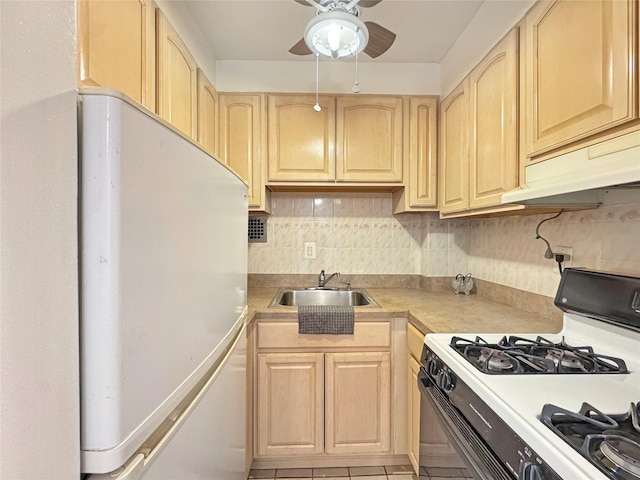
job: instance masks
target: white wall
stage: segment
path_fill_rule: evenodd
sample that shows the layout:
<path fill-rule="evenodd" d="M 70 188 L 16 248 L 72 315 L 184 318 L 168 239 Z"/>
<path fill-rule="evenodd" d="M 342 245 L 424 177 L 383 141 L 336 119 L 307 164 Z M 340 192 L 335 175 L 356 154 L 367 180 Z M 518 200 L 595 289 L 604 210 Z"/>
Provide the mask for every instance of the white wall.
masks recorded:
<path fill-rule="evenodd" d="M 218 61 L 216 87 L 219 91 L 248 92 L 315 92 L 316 86 L 316 62 L 275 61 Z M 440 66 L 436 64 L 379 63 L 361 62 L 358 65 L 358 80 L 363 94 L 395 94 L 436 95 L 440 94 Z M 355 80 L 355 59 L 334 61 L 330 59 L 321 60 L 319 64 L 320 93 L 350 93 Z"/>
<path fill-rule="evenodd" d="M 77 248 L 77 195 L 75 3 L 71 0 L 43 1 L 23 1 L 1 0 L 0 5 L 1 44 L 0 61 L 1 96 L 0 113 L 0 333 L 0 478 L 8 480 L 63 480 L 79 478 L 79 424 Z"/>
<path fill-rule="evenodd" d="M 382 63 L 359 62 L 359 81 L 363 94 L 447 95 L 484 56 L 523 16 L 536 0 L 486 0 L 482 5 L 472 20 L 440 64 Z M 315 63 L 291 61 L 249 61 L 217 60 L 198 28 L 189 11 L 182 3 L 170 0 L 156 0 L 157 4 L 180 35 L 201 68 L 219 91 L 230 92 L 315 92 L 316 82 Z M 328 59 L 320 59 L 320 91 L 326 93 L 350 93 L 355 77 L 355 63 L 353 59 L 336 61 Z"/>

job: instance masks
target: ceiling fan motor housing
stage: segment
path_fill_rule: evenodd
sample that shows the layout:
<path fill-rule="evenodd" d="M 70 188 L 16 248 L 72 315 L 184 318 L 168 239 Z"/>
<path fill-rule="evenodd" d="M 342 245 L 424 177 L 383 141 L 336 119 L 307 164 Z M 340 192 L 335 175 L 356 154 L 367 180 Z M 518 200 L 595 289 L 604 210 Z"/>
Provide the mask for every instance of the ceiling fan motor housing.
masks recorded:
<path fill-rule="evenodd" d="M 306 55 L 313 54 L 327 56 L 335 59 L 353 56 L 363 52 L 372 58 L 376 58 L 387 51 L 394 43 L 397 34 L 372 21 L 362 22 L 359 17 L 359 8 L 372 8 L 384 0 L 293 0 L 303 6 L 314 6 L 317 10 L 314 18 L 307 24 L 304 37 L 288 50 L 295 55 Z"/>
<path fill-rule="evenodd" d="M 308 47 L 313 51 L 332 58 L 339 58 L 356 55 L 366 47 L 369 39 L 369 33 L 365 24 L 354 15 L 338 9 L 320 13 L 309 22 L 305 30 L 305 41 Z"/>
<path fill-rule="evenodd" d="M 325 8 L 322 10 L 317 10 L 317 15 L 321 15 L 327 11 L 335 11 L 333 10 L 343 11 L 357 17 L 360 15 L 359 9 L 357 8 L 357 4 L 350 1 L 334 0 L 325 0 L 319 3 Z"/>

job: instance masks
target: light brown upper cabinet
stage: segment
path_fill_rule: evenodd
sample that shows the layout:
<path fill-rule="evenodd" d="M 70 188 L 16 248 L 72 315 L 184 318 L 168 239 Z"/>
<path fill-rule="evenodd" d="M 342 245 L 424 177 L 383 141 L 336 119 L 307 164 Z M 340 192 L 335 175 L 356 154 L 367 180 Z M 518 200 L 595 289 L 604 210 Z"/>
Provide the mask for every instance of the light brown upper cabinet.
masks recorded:
<path fill-rule="evenodd" d="M 439 208 L 441 213 L 455 212 L 469 209 L 469 153 L 468 146 L 469 134 L 468 101 L 469 80 L 467 76 L 440 104 L 439 153 L 439 193 L 440 197 Z"/>
<path fill-rule="evenodd" d="M 218 93 L 206 76 L 199 68 L 197 71 L 197 85 L 198 91 L 197 104 L 198 120 L 197 124 L 198 136 L 198 142 L 215 157 L 218 153 L 218 145 L 219 137 L 218 118 L 219 98 Z"/>
<path fill-rule="evenodd" d="M 249 206 L 251 211 L 269 211 L 268 192 L 264 186 L 265 173 L 263 157 L 265 150 L 264 94 L 256 93 L 219 93 L 219 118 L 220 138 L 219 153 L 220 159 L 232 168 L 249 186 Z"/>
<path fill-rule="evenodd" d="M 394 96 L 320 96 L 319 101 L 322 108 L 318 113 L 312 108 L 316 101 L 315 95 L 269 95 L 268 106 L 268 179 L 270 183 L 288 182 L 302 184 L 306 182 L 345 182 L 381 184 L 402 181 L 403 125 L 403 98 Z"/>
<path fill-rule="evenodd" d="M 109 1 L 79 0 L 78 8 L 79 86 L 102 86 L 117 89 L 154 112 L 155 109 L 155 7 L 152 1 L 144 0 L 127 0 Z"/>
<path fill-rule="evenodd" d="M 402 97 L 390 96 L 357 96 L 338 96 L 336 101 L 337 127 L 336 142 L 336 176 L 339 181 L 387 182 L 402 182 L 403 127 Z"/>
<path fill-rule="evenodd" d="M 407 97 L 405 101 L 405 135 L 403 169 L 404 188 L 398 189 L 393 192 L 393 209 L 394 213 L 435 210 L 437 206 L 437 112 L 438 104 L 437 97 Z"/>
<path fill-rule="evenodd" d="M 322 111 L 316 112 L 313 108 L 316 102 L 315 96 L 305 95 L 269 95 L 267 111 L 268 123 L 268 181 L 329 181 L 335 179 L 335 97 L 327 96 L 320 96 L 318 101 Z"/>
<path fill-rule="evenodd" d="M 518 94 L 518 30 L 514 29 L 508 33 L 474 69 L 469 76 L 469 109 L 470 121 L 469 164 L 470 168 L 469 193 L 469 209 L 495 206 L 501 204 L 501 194 L 518 186 L 517 100 Z"/>
<path fill-rule="evenodd" d="M 522 209 L 522 206 L 502 206 L 501 194 L 518 186 L 518 110 L 518 29 L 514 28 L 492 49 L 461 84 L 442 101 L 440 111 L 440 213 L 445 217 L 498 211 L 509 209 Z"/>
<path fill-rule="evenodd" d="M 638 2 L 633 0 L 557 0 L 538 2 L 527 14 L 525 20 L 524 45 L 525 76 L 524 81 L 524 117 L 526 137 L 525 154 L 529 157 L 535 156 L 618 125 L 637 117 L 633 83 L 637 42 L 637 19 L 634 14 Z"/>
<path fill-rule="evenodd" d="M 183 42 L 161 11 L 157 9 L 157 113 L 177 129 L 194 139 L 197 139 L 197 64 Z"/>

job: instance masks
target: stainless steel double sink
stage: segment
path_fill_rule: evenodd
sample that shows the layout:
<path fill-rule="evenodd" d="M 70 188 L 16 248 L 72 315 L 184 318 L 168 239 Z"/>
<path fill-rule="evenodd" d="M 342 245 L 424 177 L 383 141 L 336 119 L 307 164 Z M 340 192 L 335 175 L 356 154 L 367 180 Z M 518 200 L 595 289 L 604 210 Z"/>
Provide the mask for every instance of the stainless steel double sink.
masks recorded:
<path fill-rule="evenodd" d="M 280 288 L 268 307 L 296 307 L 302 305 L 329 305 L 367 307 L 377 307 L 379 306 L 364 289 L 352 289 L 350 290 L 314 287 L 310 288 Z"/>

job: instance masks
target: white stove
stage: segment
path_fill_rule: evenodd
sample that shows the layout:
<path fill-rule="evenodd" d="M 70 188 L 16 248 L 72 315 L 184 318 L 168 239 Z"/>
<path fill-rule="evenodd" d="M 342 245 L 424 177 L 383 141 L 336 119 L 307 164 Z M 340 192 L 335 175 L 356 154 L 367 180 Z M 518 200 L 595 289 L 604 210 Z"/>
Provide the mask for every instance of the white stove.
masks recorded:
<path fill-rule="evenodd" d="M 640 402 L 640 279 L 575 269 L 566 269 L 556 297 L 556 304 L 565 311 L 562 330 L 559 334 L 523 335 L 508 335 L 432 334 L 426 335 L 420 386 L 440 415 L 445 427 L 478 479 L 581 480 L 633 480 L 640 479 L 640 431 L 633 430 L 631 418 L 617 416 L 629 413 L 633 402 Z M 567 419 L 556 413 L 550 417 L 560 424 L 560 428 L 542 423 L 541 414 L 547 403 L 578 415 L 584 402 L 606 415 L 625 420 L 626 435 L 632 437 L 614 459 L 617 467 L 607 460 L 600 466 L 579 450 L 582 440 L 571 431 L 570 438 L 561 438 Z M 586 413 L 587 422 L 602 424 L 599 414 Z M 597 449 L 601 441 L 585 449 Z M 615 430 L 610 425 L 601 430 Z"/>

